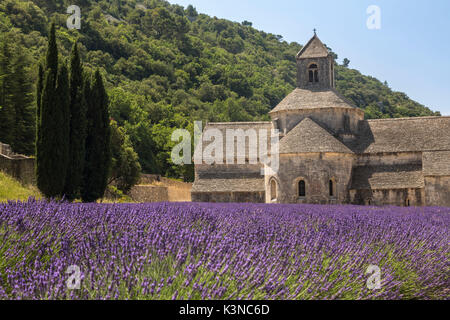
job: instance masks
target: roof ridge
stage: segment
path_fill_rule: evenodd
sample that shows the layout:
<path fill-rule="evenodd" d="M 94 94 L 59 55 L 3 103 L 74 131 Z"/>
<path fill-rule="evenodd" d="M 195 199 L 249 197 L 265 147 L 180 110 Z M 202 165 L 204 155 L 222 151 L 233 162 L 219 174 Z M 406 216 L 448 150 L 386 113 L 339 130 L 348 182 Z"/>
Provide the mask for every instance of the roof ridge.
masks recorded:
<path fill-rule="evenodd" d="M 374 119 L 368 119 L 365 121 L 369 122 L 373 122 L 392 121 L 399 121 L 414 120 L 433 119 L 450 119 L 450 116 L 425 116 L 421 117 L 411 117 L 393 118 Z"/>

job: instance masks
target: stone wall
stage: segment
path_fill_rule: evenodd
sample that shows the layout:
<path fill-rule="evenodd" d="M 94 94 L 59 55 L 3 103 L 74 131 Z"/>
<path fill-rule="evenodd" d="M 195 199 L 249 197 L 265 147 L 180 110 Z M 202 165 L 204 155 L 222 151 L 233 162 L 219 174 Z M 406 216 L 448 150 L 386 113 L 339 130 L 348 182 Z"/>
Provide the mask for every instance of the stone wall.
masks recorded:
<path fill-rule="evenodd" d="M 0 155 L 0 170 L 20 181 L 22 183 L 26 185 L 29 184 L 36 184 L 35 175 L 35 163 L 34 159 L 22 156 L 17 156 L 11 157 L 1 154 Z"/>
<path fill-rule="evenodd" d="M 161 175 L 149 174 L 142 174 L 139 183 L 130 190 L 129 195 L 133 201 L 140 202 L 163 202 L 167 201 L 174 202 L 187 202 L 191 201 L 191 194 L 192 184 L 163 177 Z"/>
<path fill-rule="evenodd" d="M 319 153 L 309 154 L 280 155 L 280 166 L 277 175 L 270 177 L 266 176 L 266 190 L 270 190 L 271 178 L 276 179 L 278 186 L 278 190 L 277 203 L 306 203 L 329 204 L 340 204 L 348 202 L 348 191 L 351 180 L 351 176 L 353 160 L 353 155 L 327 153 L 325 154 Z M 300 198 L 298 192 L 298 184 L 299 180 L 305 180 L 306 196 Z M 329 188 L 329 182 L 331 179 L 334 183 L 334 195 L 330 197 Z M 270 192 L 266 193 L 266 203 L 272 202 Z"/>
<path fill-rule="evenodd" d="M 366 166 L 389 165 L 422 165 L 422 152 L 397 152 L 395 153 L 382 153 L 366 154 L 358 155 L 356 159 L 355 166 Z"/>
<path fill-rule="evenodd" d="M 133 201 L 140 202 L 162 202 L 169 201 L 169 193 L 167 187 L 160 186 L 138 185 L 133 187 L 130 191 L 129 195 Z"/>
<path fill-rule="evenodd" d="M 230 203 L 265 203 L 265 192 L 261 191 L 259 192 L 192 192 L 191 198 L 193 202 L 207 202 Z"/>
<path fill-rule="evenodd" d="M 450 206 L 450 151 L 438 151 L 434 152 L 423 152 L 423 170 L 425 178 L 425 189 L 426 199 L 425 201 L 427 206 Z"/>
<path fill-rule="evenodd" d="M 310 118 L 322 126 L 333 130 L 335 134 L 343 133 L 343 128 L 347 127 L 349 132 L 353 134 L 357 134 L 359 126 L 359 122 L 364 119 L 364 113 L 359 109 L 340 108 L 334 107 L 335 108 L 323 109 L 311 109 L 290 111 L 281 113 L 277 115 L 278 118 L 279 128 L 282 133 L 287 133 L 300 123 L 304 119 L 308 117 Z"/>
<path fill-rule="evenodd" d="M 406 189 L 394 189 L 368 190 L 350 190 L 350 203 L 357 205 L 368 205 L 383 206 L 387 205 L 398 206 L 423 206 L 425 202 L 425 190 L 420 188 L 412 188 Z"/>
<path fill-rule="evenodd" d="M 427 206 L 445 206 L 450 207 L 450 176 L 426 176 L 425 179 L 425 202 Z"/>
<path fill-rule="evenodd" d="M 316 58 L 298 59 L 297 62 L 297 85 L 299 88 L 316 89 L 328 89 L 334 87 L 334 63 L 333 58 L 329 56 L 329 57 Z M 311 64 L 315 64 L 318 66 L 319 78 L 319 82 L 309 82 L 309 67 Z"/>

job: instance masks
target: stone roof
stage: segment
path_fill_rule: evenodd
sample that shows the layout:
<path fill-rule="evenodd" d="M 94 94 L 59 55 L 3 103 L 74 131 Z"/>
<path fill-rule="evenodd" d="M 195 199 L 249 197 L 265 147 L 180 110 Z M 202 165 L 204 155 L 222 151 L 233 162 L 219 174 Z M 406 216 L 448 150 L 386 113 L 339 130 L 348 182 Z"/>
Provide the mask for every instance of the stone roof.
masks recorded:
<path fill-rule="evenodd" d="M 241 179 L 196 179 L 194 183 L 192 188 L 192 192 L 265 192 L 265 181 L 262 175 L 261 178 Z"/>
<path fill-rule="evenodd" d="M 424 188 L 424 180 L 422 171 L 422 167 L 420 164 L 414 165 L 408 164 L 406 165 L 390 165 L 368 166 L 363 166 L 355 167 L 353 170 L 352 182 L 351 189 L 359 190 L 370 189 L 378 190 L 383 189 L 393 189 L 416 188 Z"/>
<path fill-rule="evenodd" d="M 297 55 L 297 59 L 308 58 L 315 58 L 326 57 L 329 55 L 329 51 L 317 36 L 316 33 L 309 41 L 300 51 Z"/>
<path fill-rule="evenodd" d="M 248 159 L 250 151 L 257 155 L 259 154 L 258 150 L 259 144 L 259 136 L 260 130 L 267 130 L 267 151 L 270 151 L 270 141 L 272 125 L 272 122 L 264 121 L 258 122 L 235 122 L 213 123 L 208 123 L 205 127 L 202 136 L 202 140 L 204 136 L 206 131 L 211 129 L 215 129 L 219 130 L 222 134 L 223 142 L 223 157 L 225 162 L 227 151 L 226 153 L 227 143 L 227 130 L 244 130 L 244 134 L 248 129 L 254 130 L 258 139 L 255 144 L 250 144 L 248 138 L 246 138 L 245 145 L 245 155 L 240 153 L 238 154 L 236 137 L 235 140 L 235 160 L 239 156 Z M 203 152 L 207 146 L 214 142 L 203 141 Z M 201 145 L 197 145 L 196 152 L 200 146 Z"/>
<path fill-rule="evenodd" d="M 361 110 L 353 106 L 339 93 L 335 89 L 317 90 L 312 90 L 296 88 L 279 103 L 270 113 L 275 113 L 281 111 L 286 111 L 304 109 L 333 108 L 345 108 Z"/>
<path fill-rule="evenodd" d="M 425 176 L 450 176 L 450 151 L 435 151 L 431 152 L 423 152 L 423 172 Z"/>
<path fill-rule="evenodd" d="M 450 150 L 450 117 L 419 117 L 415 118 L 387 119 L 369 120 L 360 123 L 358 139 L 354 145 L 350 146 L 356 153 L 374 153 L 397 152 L 413 152 Z"/>
<path fill-rule="evenodd" d="M 326 130 L 309 118 L 305 118 L 284 137 L 280 141 L 279 150 L 280 154 L 303 153 L 327 152 L 346 153 L 353 153 L 351 150 Z"/>

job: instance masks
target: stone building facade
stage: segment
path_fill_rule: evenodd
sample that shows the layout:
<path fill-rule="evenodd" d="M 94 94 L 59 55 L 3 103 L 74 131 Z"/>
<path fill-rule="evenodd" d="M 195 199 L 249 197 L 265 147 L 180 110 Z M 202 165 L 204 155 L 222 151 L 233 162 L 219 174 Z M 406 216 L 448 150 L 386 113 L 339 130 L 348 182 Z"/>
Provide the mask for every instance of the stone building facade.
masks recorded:
<path fill-rule="evenodd" d="M 195 164 L 195 182 L 192 189 L 192 201 L 213 202 L 306 203 L 327 204 L 389 205 L 410 206 L 450 206 L 450 117 L 426 117 L 372 120 L 364 120 L 364 111 L 353 105 L 335 90 L 334 67 L 333 57 L 315 34 L 297 55 L 297 88 L 286 97 L 269 113 L 272 121 L 249 123 L 208 123 L 204 130 L 213 128 L 223 132 L 229 129 L 265 129 L 269 132 L 273 129 L 279 129 L 279 170 L 272 174 L 261 174 L 262 164 L 250 164 L 247 155 L 245 164 Z"/>

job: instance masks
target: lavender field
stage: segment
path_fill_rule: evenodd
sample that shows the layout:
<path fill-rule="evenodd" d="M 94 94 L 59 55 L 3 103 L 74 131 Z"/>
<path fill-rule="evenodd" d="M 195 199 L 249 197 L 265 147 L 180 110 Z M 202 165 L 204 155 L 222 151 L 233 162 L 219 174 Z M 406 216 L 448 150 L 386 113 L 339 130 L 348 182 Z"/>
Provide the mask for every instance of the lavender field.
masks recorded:
<path fill-rule="evenodd" d="M 12 202 L 0 204 L 0 299 L 448 299 L 450 295 L 449 240 L 450 208 L 388 208 L 341 206 L 220 204 L 72 204 L 29 200 L 25 202 Z M 381 289 L 368 290 L 366 269 L 371 264 L 381 268 Z M 68 289 L 66 269 L 73 265 L 79 266 L 81 274 L 80 289 Z"/>

